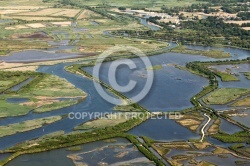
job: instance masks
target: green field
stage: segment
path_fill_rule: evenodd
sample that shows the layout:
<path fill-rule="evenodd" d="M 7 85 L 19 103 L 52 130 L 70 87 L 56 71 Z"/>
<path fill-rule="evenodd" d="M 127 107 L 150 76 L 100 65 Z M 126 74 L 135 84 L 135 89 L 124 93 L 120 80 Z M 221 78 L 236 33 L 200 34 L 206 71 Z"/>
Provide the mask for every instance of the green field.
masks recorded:
<path fill-rule="evenodd" d="M 219 58 L 217 59 L 223 58 L 227 58 L 231 57 L 230 53 L 226 53 L 226 52 L 218 50 L 211 50 L 207 51 L 199 50 L 195 50 L 189 49 L 185 46 L 179 46 L 171 50 L 171 52 L 186 54 L 201 55 L 213 58 Z"/>
<path fill-rule="evenodd" d="M 160 7 L 164 5 L 168 7 L 183 6 L 189 6 L 192 4 L 198 3 L 202 3 L 195 0 L 178 0 L 180 1 L 174 0 L 157 0 L 159 1 L 153 0 L 136 1 L 130 0 L 125 1 L 121 0 L 110 0 L 106 1 L 100 0 L 93 0 L 91 1 L 87 0 L 83 0 L 79 2 L 81 3 L 80 4 L 91 6 L 101 6 L 106 5 L 118 7 L 146 7 L 154 9 L 158 9 Z M 72 0 L 72 1 L 77 2 L 76 0 Z"/>
<path fill-rule="evenodd" d="M 220 77 L 222 81 L 226 82 L 233 81 L 239 81 L 239 78 L 234 75 L 224 72 L 215 71 L 215 74 L 219 76 Z"/>
<path fill-rule="evenodd" d="M 50 117 L 37 119 L 24 121 L 19 123 L 11 124 L 7 126 L 0 126 L 0 137 L 2 137 L 15 134 L 19 132 L 24 132 L 36 129 L 42 127 L 44 125 L 53 123 L 62 119 L 62 117 L 60 116 L 52 116 Z"/>
<path fill-rule="evenodd" d="M 235 100 L 241 96 L 246 94 L 250 93 L 250 89 L 234 88 L 222 88 L 213 92 L 206 97 L 202 99 L 206 104 L 225 104 L 234 100 Z"/>
<path fill-rule="evenodd" d="M 85 130 L 96 129 L 108 127 L 114 126 L 127 121 L 134 117 L 137 117 L 138 113 L 134 112 L 135 113 L 115 113 L 107 115 L 107 117 L 101 117 L 97 119 L 89 121 L 80 125 L 76 127 L 75 126 L 75 130 Z"/>

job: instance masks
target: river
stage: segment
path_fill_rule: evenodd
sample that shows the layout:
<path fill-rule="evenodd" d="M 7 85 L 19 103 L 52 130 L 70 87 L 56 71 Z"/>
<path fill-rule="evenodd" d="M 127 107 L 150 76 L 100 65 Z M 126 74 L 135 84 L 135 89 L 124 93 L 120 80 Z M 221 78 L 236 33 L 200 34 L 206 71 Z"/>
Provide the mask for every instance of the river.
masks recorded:
<path fill-rule="evenodd" d="M 214 59 L 202 56 L 173 53 L 158 54 L 160 55 L 150 56 L 149 58 L 153 65 L 163 65 L 162 69 L 154 71 L 155 75 L 153 86 L 148 95 L 138 103 L 152 111 L 162 111 L 166 112 L 170 111 L 179 110 L 191 107 L 190 98 L 195 94 L 202 90 L 202 87 L 208 85 L 208 80 L 202 77 L 174 68 L 172 64 L 184 65 L 189 62 L 194 61 L 209 61 Z M 88 97 L 79 104 L 65 108 L 49 112 L 38 114 L 31 112 L 25 116 L 15 117 L 0 119 L 0 125 L 5 125 L 43 117 L 67 114 L 71 112 L 112 112 L 114 105 L 109 103 L 100 96 L 95 89 L 92 81 L 84 77 L 66 72 L 63 67 L 80 62 L 73 62 L 71 63 L 62 63 L 49 66 L 39 66 L 38 72 L 53 74 L 65 79 L 77 87 L 88 93 Z M 173 140 L 187 140 L 191 138 L 197 138 L 198 135 L 190 131 L 171 120 L 164 119 L 160 120 L 154 120 L 150 119 L 139 126 L 128 132 L 137 135 L 145 135 L 155 139 L 168 141 Z M 5 149 L 23 141 L 32 139 L 57 131 L 62 130 L 68 133 L 72 131 L 74 127 L 90 119 L 86 116 L 84 119 L 72 120 L 67 118 L 41 128 L 26 132 L 0 138 L 1 145 L 0 149 Z M 129 97 L 139 92 L 146 80 L 138 75 L 145 72 L 145 68 L 138 58 L 131 59 L 137 66 L 136 70 L 131 71 L 125 66 L 119 67 L 116 81 L 122 85 L 126 85 L 129 79 L 135 80 L 138 84 L 134 91 L 123 93 Z M 7 165 L 33 165 L 41 161 L 47 165 L 54 165 L 58 162 L 62 163 L 64 162 L 73 164 L 71 160 L 67 159 L 62 160 L 49 157 L 53 153 L 60 156 L 62 153 L 65 159 L 65 153 L 59 150 L 55 152 L 45 152 L 40 154 L 24 155 L 12 161 Z M 14 62 L 22 60 L 23 62 L 39 60 L 51 60 L 60 58 L 71 58 L 78 55 L 55 53 L 47 53 L 39 51 L 30 50 L 16 53 L 2 60 L 9 62 Z M 237 58 L 244 58 L 249 57 L 250 53 L 249 51 L 232 48 L 222 48 L 226 51 L 232 54 L 232 59 L 235 59 L 237 53 Z M 101 79 L 108 83 L 107 77 L 108 70 L 112 62 L 103 63 Z M 207 50 L 207 47 L 197 46 L 192 46 L 192 48 L 197 49 Z M 37 59 L 32 59 L 34 54 L 38 55 Z M 91 72 L 93 68 L 89 67 L 85 69 Z M 17 56 L 21 59 L 16 59 Z M 224 125 L 223 130 L 226 130 Z M 62 46 L 61 49 L 66 48 Z M 28 54 L 28 56 L 23 56 Z"/>

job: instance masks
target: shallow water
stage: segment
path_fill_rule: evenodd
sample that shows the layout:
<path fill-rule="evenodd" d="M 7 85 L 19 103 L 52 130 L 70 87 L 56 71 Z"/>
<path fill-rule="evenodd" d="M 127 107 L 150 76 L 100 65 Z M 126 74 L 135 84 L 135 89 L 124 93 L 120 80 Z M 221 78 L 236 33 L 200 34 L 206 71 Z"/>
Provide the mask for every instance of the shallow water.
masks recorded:
<path fill-rule="evenodd" d="M 236 132 L 242 131 L 243 130 L 239 127 L 223 119 L 220 119 L 221 123 L 220 126 L 220 130 L 229 134 L 232 134 Z"/>
<path fill-rule="evenodd" d="M 173 120 L 162 118 L 164 119 L 150 119 L 146 121 L 140 125 L 127 132 L 138 136 L 146 136 L 159 141 L 172 141 L 183 140 L 187 141 L 192 138 L 193 139 L 197 138 L 197 140 L 200 136 L 197 134 L 192 132 L 186 128 L 180 125 Z"/>
<path fill-rule="evenodd" d="M 0 60 L 2 60 L 6 62 L 13 62 L 11 63 L 20 62 L 26 62 L 24 63 L 31 62 L 44 61 L 55 60 L 66 59 L 73 58 L 84 57 L 87 55 L 82 55 L 63 53 L 55 53 L 54 50 L 51 50 L 51 52 L 46 52 L 46 50 L 42 51 L 34 50 L 28 50 L 24 51 L 18 52 L 13 53 L 9 56 L 0 57 Z"/>
<path fill-rule="evenodd" d="M 200 161 L 207 161 L 216 165 L 225 166 L 233 166 L 238 164 L 235 164 L 235 161 L 247 161 L 249 162 L 249 160 L 245 160 L 234 156 L 230 154 L 224 154 L 222 155 L 227 157 L 223 158 L 225 157 L 219 157 L 218 155 L 210 156 L 206 156 L 196 157 L 195 160 Z M 244 166 L 249 165 L 249 163 L 248 164 L 244 164 Z"/>
<path fill-rule="evenodd" d="M 80 145 L 82 149 L 83 150 L 77 151 L 70 151 L 65 148 L 36 154 L 23 155 L 8 163 L 7 166 L 34 166 L 32 165 L 41 166 L 45 166 L 43 165 L 50 166 L 61 165 L 74 166 L 73 162 L 71 159 L 67 158 L 67 155 L 74 154 L 78 154 L 83 158 L 84 162 L 85 162 L 90 165 L 97 165 L 98 161 L 104 161 L 110 164 L 119 162 L 120 161 L 125 161 L 129 160 L 142 158 L 145 161 L 149 163 L 149 160 L 146 158 L 136 149 L 129 147 L 123 148 L 125 149 L 116 148 L 114 147 L 125 146 L 131 146 L 133 147 L 129 141 L 125 139 L 121 138 L 115 138 L 117 141 L 113 143 L 103 142 L 105 141 L 99 141 L 82 145 Z M 129 153 L 123 157 L 119 158 L 115 157 L 115 153 L 116 154 L 120 152 L 125 152 L 128 151 Z M 103 147 L 104 151 L 100 149 Z M 84 154 L 79 154 L 80 153 L 86 153 Z M 111 148 L 106 148 L 109 146 Z M 145 165 L 149 165 L 151 164 L 147 164 Z"/>
<path fill-rule="evenodd" d="M 30 100 L 27 98 L 9 98 L 5 100 L 9 103 L 22 103 L 27 102 Z"/>
<path fill-rule="evenodd" d="M 11 123 L 16 123 L 21 122 L 25 120 L 28 120 L 50 116 L 63 115 L 67 114 L 71 112 L 91 112 L 89 113 L 96 112 L 112 112 L 114 105 L 107 102 L 99 96 L 95 89 L 92 81 L 88 79 L 78 75 L 71 74 L 65 71 L 64 68 L 67 64 L 59 64 L 51 66 L 43 66 L 38 69 L 39 72 L 48 73 L 53 74 L 66 79 L 78 88 L 79 88 L 89 94 L 86 99 L 78 104 L 69 107 L 63 108 L 58 110 L 45 113 L 38 114 L 34 113 L 31 113 L 26 116 L 16 117 L 5 118 L 0 120 L 0 125 L 7 125 Z M 88 116 L 86 117 L 82 116 L 81 119 L 75 119 L 71 120 L 67 118 L 49 125 L 45 126 L 42 128 L 37 129 L 23 133 L 18 133 L 14 135 L 0 138 L 1 145 L 0 149 L 4 149 L 20 142 L 31 139 L 39 137 L 46 134 L 60 130 L 67 132 L 71 132 L 74 127 L 84 122 L 88 121 L 92 117 Z"/>
<path fill-rule="evenodd" d="M 35 79 L 32 77 L 30 78 L 29 78 L 26 80 L 17 85 L 16 85 L 11 88 L 10 87 L 10 91 L 18 91 L 22 88 L 28 84 Z"/>
<path fill-rule="evenodd" d="M 207 51 L 212 49 L 217 50 L 225 51 L 226 52 L 230 53 L 232 57 L 230 58 L 224 58 L 227 59 L 244 59 L 248 57 L 250 57 L 250 50 L 238 49 L 238 48 L 222 47 L 206 46 L 198 46 L 190 45 L 186 45 L 188 48 L 196 50 L 207 50 Z"/>
<path fill-rule="evenodd" d="M 157 26 L 155 26 L 153 25 L 148 23 L 146 19 L 147 18 L 139 18 L 141 24 L 145 26 L 146 26 L 152 30 L 156 31 L 159 30 L 161 29 Z"/>
<path fill-rule="evenodd" d="M 239 113 L 245 113 L 249 114 L 246 116 L 240 117 L 242 116 L 237 116 L 231 117 L 232 119 L 250 128 L 250 122 L 249 124 L 250 120 L 250 109 L 247 110 L 239 111 Z"/>
<path fill-rule="evenodd" d="M 192 106 L 188 99 L 200 91 L 202 87 L 208 84 L 207 80 L 201 77 L 197 76 L 185 71 L 182 71 L 169 65 L 174 64 L 185 65 L 187 62 L 199 60 L 208 61 L 214 59 L 201 56 L 180 54 L 176 53 L 168 53 L 149 57 L 153 65 L 163 65 L 163 69 L 155 71 L 155 81 L 154 86 L 147 97 L 142 101 L 140 103 L 151 111 L 169 111 L 177 109 L 178 110 Z M 30 113 L 26 116 L 5 118 L 0 120 L 0 125 L 7 125 L 11 123 L 16 123 L 32 119 L 51 116 L 68 114 L 70 112 L 112 112 L 114 105 L 111 104 L 102 99 L 93 86 L 93 82 L 81 76 L 68 73 L 64 69 L 65 66 L 70 65 L 70 63 L 64 63 L 51 66 L 43 66 L 38 69 L 39 72 L 53 74 L 66 79 L 77 87 L 88 93 L 88 97 L 79 104 L 69 107 L 50 112 L 38 114 Z M 187 140 L 191 138 L 199 138 L 199 136 L 171 120 L 149 120 L 128 132 L 137 135 L 145 135 L 157 140 Z M 43 127 L 38 129 L 23 133 L 19 133 L 11 136 L 0 138 L 1 145 L 0 149 L 4 149 L 20 142 L 31 139 L 36 138 L 55 131 L 62 130 L 67 133 L 72 131 L 75 126 L 80 124 L 89 120 L 86 116 L 84 119 L 74 120 L 67 119 L 67 118 L 55 123 Z M 35 50 L 26 52 L 25 51 L 15 54 L 17 57 L 10 56 L 9 61 L 22 60 L 35 60 L 31 58 L 37 57 L 40 60 L 49 59 L 59 56 L 62 58 L 76 56 L 71 54 L 55 54 L 38 51 L 32 52 Z M 141 85 L 145 82 L 144 78 L 138 77 L 138 72 L 145 72 L 145 66 L 140 65 L 139 60 L 133 59 L 140 67 L 134 71 L 128 72 L 126 66 L 119 69 L 123 76 L 118 76 L 118 82 L 126 85 L 128 77 L 134 79 Z M 40 163 L 46 163 L 50 162 L 55 164 L 58 162 L 60 163 L 73 164 L 68 158 L 63 159 L 53 157 L 52 152 L 45 152 L 45 153 L 30 155 L 35 157 L 30 160 L 32 165 Z M 24 158 L 12 161 L 18 165 L 21 163 L 28 164 L 26 154 Z M 104 63 L 104 73 L 107 69 L 110 63 Z M 126 94 L 128 96 L 132 95 L 140 89 L 140 85 L 136 91 Z M 107 82 L 107 79 L 104 74 L 102 79 Z M 56 155 L 61 156 L 59 150 Z M 91 67 L 87 70 L 91 71 Z M 62 152 L 62 156 L 66 153 Z"/>
<path fill-rule="evenodd" d="M 190 98 L 197 93 L 202 90 L 202 87 L 208 85 L 208 80 L 202 77 L 192 74 L 187 71 L 180 70 L 170 65 L 173 64 L 185 65 L 186 62 L 191 61 L 195 59 L 202 59 L 205 57 L 199 56 L 186 55 L 171 53 L 167 53 L 148 57 L 150 60 L 153 66 L 157 65 L 161 65 L 164 67 L 162 69 L 154 71 L 154 81 L 149 93 L 145 98 L 138 103 L 147 108 L 151 111 L 161 111 L 165 112 L 168 111 L 179 110 L 191 107 Z M 120 86 L 124 86 L 128 84 L 129 80 L 134 80 L 137 84 L 135 88 L 131 91 L 123 94 L 129 97 L 132 97 L 138 94 L 142 90 L 145 85 L 146 79 L 140 76 L 147 73 L 146 67 L 139 58 L 131 59 L 136 64 L 137 68 L 131 71 L 126 65 L 122 65 L 116 69 L 116 81 Z M 115 63 L 124 62 L 128 60 L 119 60 L 114 62 L 109 62 L 102 64 L 100 71 L 100 79 L 105 82 L 109 84 L 109 78 L 108 76 L 109 70 L 114 70 L 110 67 Z M 92 67 L 85 68 L 85 70 L 92 73 L 93 69 Z"/>

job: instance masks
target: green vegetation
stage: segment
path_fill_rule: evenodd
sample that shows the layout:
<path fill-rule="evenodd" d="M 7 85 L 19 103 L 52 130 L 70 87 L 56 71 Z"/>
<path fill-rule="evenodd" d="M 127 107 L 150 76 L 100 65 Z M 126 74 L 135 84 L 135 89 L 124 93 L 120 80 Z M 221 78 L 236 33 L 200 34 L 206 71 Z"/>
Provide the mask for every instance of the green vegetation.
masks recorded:
<path fill-rule="evenodd" d="M 62 79 L 56 76 L 50 75 L 44 75 L 43 78 L 36 82 L 28 85 L 25 89 L 22 90 L 22 93 L 27 93 L 32 94 L 36 96 L 59 97 L 58 98 L 61 96 L 64 98 L 67 97 L 71 98 L 72 97 L 80 97 L 85 96 L 87 95 L 80 90 L 76 88 L 70 83 L 68 82 L 64 79 Z"/>
<path fill-rule="evenodd" d="M 245 74 L 244 72 L 245 77 L 250 80 L 250 72 L 246 72 Z"/>
<path fill-rule="evenodd" d="M 156 142 L 152 139 L 146 136 L 142 136 L 142 138 L 149 148 L 150 147 L 151 147 L 153 143 L 154 143 Z"/>
<path fill-rule="evenodd" d="M 35 113 L 40 113 L 47 112 L 53 110 L 61 109 L 62 108 L 69 107 L 69 106 L 77 104 L 79 102 L 76 100 L 70 100 L 66 101 L 56 102 L 54 103 L 42 106 L 34 110 Z"/>
<path fill-rule="evenodd" d="M 243 48 L 248 49 L 250 48 L 249 35 L 249 31 L 242 29 L 239 25 L 235 24 L 231 24 L 225 23 L 223 19 L 213 16 L 208 16 L 208 18 L 199 20 L 197 17 L 192 20 L 184 21 L 180 21 L 180 24 L 176 25 L 175 23 L 171 22 L 160 22 L 154 17 L 149 18 L 149 21 L 159 25 L 160 26 L 165 28 L 160 31 L 151 31 L 153 30 L 141 31 L 139 33 L 135 30 L 129 30 L 113 31 L 113 34 L 119 35 L 123 36 L 124 33 L 128 34 L 129 37 L 138 38 L 152 38 L 162 40 L 173 41 L 177 41 L 182 44 L 195 44 L 209 46 L 213 45 L 214 46 L 224 46 L 239 47 Z M 219 55 L 218 51 L 214 51 L 215 55 Z M 213 53 L 207 55 L 214 57 Z M 177 28 L 171 28 L 172 24 Z"/>
<path fill-rule="evenodd" d="M 239 100 L 233 104 L 231 105 L 234 106 L 238 107 L 245 106 L 249 106 L 250 108 L 250 97 L 247 97 L 241 100 Z"/>
<path fill-rule="evenodd" d="M 114 107 L 113 110 L 115 111 L 130 112 L 140 112 L 140 109 L 135 108 L 133 105 L 128 105 L 130 106 L 125 105 L 127 106 L 123 105 L 118 105 Z"/>
<path fill-rule="evenodd" d="M 6 55 L 13 51 L 19 51 L 29 49 L 40 49 L 49 48 L 49 45 L 47 43 L 39 41 L 30 41 L 22 40 L 22 42 L 21 42 L 18 40 L 2 40 L 1 38 L 0 43 L 0 56 L 2 55 Z"/>
<path fill-rule="evenodd" d="M 78 151 L 82 150 L 81 146 L 75 146 L 67 148 L 67 150 L 72 151 Z"/>
<path fill-rule="evenodd" d="M 0 126 L 0 137 L 2 137 L 15 134 L 19 132 L 24 132 L 36 129 L 42 127 L 44 125 L 53 123 L 62 119 L 62 117 L 60 116 L 52 116 L 50 117 L 37 119 L 24 121 L 24 122 L 17 123 L 8 125 L 9 126 Z"/>
<path fill-rule="evenodd" d="M 102 142 L 104 142 L 109 143 L 113 143 L 118 141 L 115 139 L 107 139 Z"/>
<path fill-rule="evenodd" d="M 97 119 L 92 120 L 82 124 L 74 128 L 76 130 L 87 130 L 99 128 L 103 128 L 117 125 L 118 124 L 123 123 L 134 117 L 136 119 L 139 114 L 136 117 L 134 113 L 132 114 L 131 112 L 131 118 L 128 114 L 120 113 L 113 113 L 111 114 L 105 116 L 107 117 L 101 117 Z"/>
<path fill-rule="evenodd" d="M 20 72 L 1 72 L 1 80 L 0 85 L 1 83 L 0 90 L 6 92 L 0 96 L 0 109 L 1 107 L 0 117 L 16 116 L 25 115 L 30 111 L 34 109 L 37 113 L 49 111 L 66 107 L 77 103 L 83 100 L 87 95 L 79 89 L 76 88 L 65 80 L 59 78 L 55 76 L 32 72 Z M 29 78 L 35 78 L 31 82 L 23 86 L 20 90 L 16 91 L 11 91 L 10 88 L 23 82 Z M 6 100 L 9 98 L 26 98 L 30 100 L 22 103 L 10 103 Z"/>
<path fill-rule="evenodd" d="M 219 50 L 208 50 L 210 51 L 196 50 L 189 49 L 185 46 L 179 46 L 170 50 L 172 51 L 170 52 L 183 53 L 181 54 L 186 54 L 201 55 L 213 58 L 226 58 L 231 57 L 230 53 L 227 53 L 223 51 Z"/>
<path fill-rule="evenodd" d="M 203 101 L 207 104 L 225 104 L 234 100 L 235 100 L 240 97 L 249 93 L 250 93 L 250 89 L 236 88 L 221 88 L 208 95 L 207 97 L 203 98 Z"/>
<path fill-rule="evenodd" d="M 65 132 L 61 130 L 62 131 L 58 131 L 54 132 L 44 135 L 41 137 L 35 140 L 30 140 L 30 142 L 39 140 L 48 139 L 52 137 L 60 136 L 64 134 L 65 134 Z"/>
<path fill-rule="evenodd" d="M 245 165 L 250 164 L 250 162 L 248 161 L 244 161 L 238 160 L 240 161 L 235 161 L 235 164 L 238 165 Z"/>
<path fill-rule="evenodd" d="M 214 73 L 219 77 L 220 77 L 222 81 L 226 82 L 233 81 L 239 81 L 239 78 L 234 75 L 224 72 L 216 71 Z"/>
<path fill-rule="evenodd" d="M 163 66 L 161 65 L 155 65 L 157 66 L 152 66 L 145 69 L 147 70 L 159 70 L 163 68 Z"/>
<path fill-rule="evenodd" d="M 249 147 L 245 147 L 244 144 L 235 144 L 231 146 L 228 148 L 236 152 L 237 154 L 242 155 L 248 157 L 250 157 L 250 148 Z M 239 163 L 244 163 L 241 161 L 236 161 Z"/>
<path fill-rule="evenodd" d="M 10 72 L 0 71 L 0 91 L 1 93 L 18 84 L 21 82 L 22 82 L 28 79 L 33 73 L 28 72 L 24 74 L 25 73 L 17 72 Z"/>
<path fill-rule="evenodd" d="M 222 141 L 222 142 L 233 143 L 250 143 L 250 133 L 247 131 L 240 131 L 242 132 L 238 132 L 233 134 L 232 135 L 220 132 L 217 134 L 212 135 L 213 137 Z"/>
<path fill-rule="evenodd" d="M 148 158 L 153 161 L 158 165 L 164 165 L 146 146 L 141 144 L 134 136 L 123 133 L 140 124 L 147 119 L 141 118 L 136 117 L 131 119 L 130 119 L 125 122 L 117 124 L 113 126 L 108 126 L 104 128 L 100 128 L 94 129 L 89 132 L 79 133 L 74 133 L 66 135 L 55 136 L 45 140 L 44 139 L 40 140 L 37 144 L 34 145 L 34 141 L 30 142 L 26 142 L 15 146 L 5 151 L 8 152 L 15 152 L 11 156 L 0 162 L 1 166 L 5 164 L 19 155 L 31 153 L 36 153 L 56 149 L 66 147 L 70 147 L 86 143 L 100 140 L 109 139 L 116 137 L 124 137 L 130 140 L 134 144 L 135 144 L 140 151 Z M 97 81 L 93 76 L 86 72 L 81 69 L 83 65 L 77 65 L 65 69 L 69 69 L 72 72 L 77 72 L 86 76 L 91 79 Z M 113 89 L 106 84 L 99 80 L 98 81 L 99 83 L 114 94 L 120 98 L 129 102 L 129 99 L 123 95 Z M 136 108 L 141 110 L 141 117 L 147 117 L 146 115 L 148 111 L 136 103 L 132 105 Z"/>
<path fill-rule="evenodd" d="M 111 0 L 103 2 L 104 1 L 99 0 L 95 0 L 91 1 L 85 0 L 79 2 L 75 0 L 70 0 L 66 1 L 66 0 L 62 2 L 65 4 L 74 4 L 78 2 L 78 6 L 84 5 L 89 6 L 93 6 L 104 7 L 108 6 L 115 7 L 123 7 L 142 8 L 150 8 L 155 9 L 160 8 L 163 6 L 173 7 L 178 6 L 189 6 L 192 4 L 201 3 L 194 0 L 181 0 L 181 3 L 180 1 L 172 0 L 163 0 L 157 1 L 151 0 L 139 1 L 127 0 L 129 1 L 115 0 Z"/>

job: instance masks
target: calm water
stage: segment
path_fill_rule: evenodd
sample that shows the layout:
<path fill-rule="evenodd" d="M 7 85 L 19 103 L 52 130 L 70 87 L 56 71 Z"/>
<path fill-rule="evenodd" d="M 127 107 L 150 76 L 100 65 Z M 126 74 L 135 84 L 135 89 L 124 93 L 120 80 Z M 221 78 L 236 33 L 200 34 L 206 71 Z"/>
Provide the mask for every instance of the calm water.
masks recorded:
<path fill-rule="evenodd" d="M 0 60 L 7 62 L 34 62 L 41 61 L 56 60 L 65 59 L 74 58 L 83 57 L 87 55 L 82 55 L 62 53 L 56 53 L 52 51 L 52 52 L 41 51 L 35 50 L 25 50 L 27 51 L 16 52 L 18 53 L 13 53 L 11 54 L 13 55 L 0 57 Z"/>
<path fill-rule="evenodd" d="M 242 131 L 243 130 L 239 127 L 223 119 L 219 119 L 221 120 L 220 130 L 229 134 L 232 134 L 236 132 Z"/>
<path fill-rule="evenodd" d="M 197 93 L 202 90 L 202 87 L 208 85 L 208 80 L 202 77 L 189 73 L 189 72 L 177 69 L 170 64 L 174 64 L 185 65 L 186 62 L 193 61 L 199 59 L 205 59 L 205 57 L 199 56 L 186 55 L 170 53 L 165 53 L 167 54 L 163 54 L 149 57 L 152 65 L 161 65 L 164 67 L 162 69 L 154 71 L 154 80 L 153 85 L 148 94 L 143 100 L 138 103 L 152 111 L 168 111 L 179 110 L 191 107 L 190 98 Z M 146 79 L 140 76 L 143 74 L 146 74 L 146 67 L 139 58 L 132 60 L 136 64 L 137 68 L 131 71 L 127 66 L 120 66 L 116 71 L 116 79 L 119 85 L 123 86 L 127 85 L 130 80 L 133 80 L 137 82 L 136 88 L 129 92 L 124 94 L 129 97 L 133 97 L 141 91 L 145 85 Z M 109 62 L 103 64 L 100 70 L 100 77 L 104 82 L 109 83 L 109 79 L 108 74 L 109 70 L 114 70 L 110 67 L 113 62 Z M 93 67 L 89 67 L 84 69 L 88 70 L 86 71 L 92 72 Z M 122 61 L 127 61 L 125 60 L 119 60 Z"/>
<path fill-rule="evenodd" d="M 140 23 L 145 26 L 146 26 L 152 30 L 156 31 L 161 29 L 159 27 L 152 24 L 149 24 L 146 19 L 147 18 L 138 18 L 140 19 Z"/>
<path fill-rule="evenodd" d="M 250 120 L 250 109 L 247 110 L 239 111 L 239 113 L 245 113 L 249 115 L 246 116 L 242 116 L 244 117 L 239 116 L 231 117 L 232 119 L 250 128 L 250 122 L 249 124 Z"/>
<path fill-rule="evenodd" d="M 27 98 L 9 98 L 5 100 L 9 103 L 22 103 L 27 102 L 30 100 Z"/>
<path fill-rule="evenodd" d="M 142 160 L 147 163 L 143 165 L 152 165 L 147 158 L 146 158 L 136 149 L 133 146 L 128 140 L 121 138 L 116 138 L 116 142 L 110 143 L 102 141 L 99 141 L 82 145 L 81 146 L 82 150 L 78 151 L 70 151 L 65 148 L 36 154 L 24 155 L 19 157 L 7 164 L 7 166 L 34 166 L 32 165 L 41 166 L 53 166 L 57 165 L 68 166 L 74 166 L 73 161 L 66 156 L 70 155 L 80 156 L 84 162 L 90 165 L 98 165 L 97 163 L 101 161 L 111 164 L 115 164 L 121 161 L 127 162 L 125 161 L 138 160 L 136 161 Z M 124 153 L 128 152 L 128 154 L 120 158 L 116 157 L 117 154 Z"/>
<path fill-rule="evenodd" d="M 29 78 L 26 80 L 15 86 L 10 89 L 10 91 L 19 91 L 20 89 L 28 84 L 33 80 L 35 79 L 32 77 L 30 78 Z"/>
<path fill-rule="evenodd" d="M 38 69 L 39 72 L 48 73 L 53 74 L 66 79 L 77 87 L 81 89 L 89 94 L 85 100 L 78 104 L 65 108 L 50 112 L 39 114 L 30 113 L 26 116 L 6 118 L 0 120 L 0 125 L 7 125 L 11 123 L 16 123 L 32 119 L 45 117 L 49 116 L 62 115 L 67 114 L 71 112 L 111 112 L 113 109 L 114 105 L 111 104 L 102 99 L 96 91 L 93 85 L 92 81 L 81 76 L 71 74 L 65 71 L 64 67 L 70 64 L 60 64 L 52 66 L 43 66 Z M 1 145 L 0 149 L 4 149 L 8 147 L 12 146 L 17 143 L 27 140 L 39 137 L 46 134 L 60 130 L 67 132 L 71 132 L 74 127 L 80 124 L 89 120 L 89 117 L 85 117 L 82 119 L 76 120 L 78 119 L 71 120 L 67 118 L 57 122 L 50 125 L 45 126 L 42 128 L 36 129 L 28 132 L 15 134 L 15 135 L 0 138 Z"/>
<path fill-rule="evenodd" d="M 223 156 L 226 156 L 224 157 L 221 157 L 217 155 L 211 156 L 206 156 L 196 157 L 195 160 L 198 161 L 206 161 L 217 165 L 224 166 L 234 166 L 238 165 L 234 162 L 237 161 L 246 161 L 250 162 L 248 161 L 250 160 L 245 160 L 234 156 L 230 154 L 223 154 Z M 248 164 L 242 164 L 245 166 L 249 165 L 249 163 Z"/>
<path fill-rule="evenodd" d="M 183 140 L 188 141 L 188 139 L 193 138 L 199 138 L 199 135 L 195 133 L 192 132 L 186 128 L 181 126 L 174 121 L 175 120 L 165 119 L 150 119 L 140 125 L 130 130 L 128 133 L 140 136 L 147 136 L 153 139 L 160 141 L 164 141 Z"/>
<path fill-rule="evenodd" d="M 152 111 L 163 111 L 180 110 L 192 106 L 189 100 L 192 96 L 200 91 L 202 87 L 208 84 L 208 80 L 185 71 L 182 71 L 171 66 L 173 64 L 185 65 L 187 62 L 201 60 L 208 61 L 213 59 L 201 56 L 179 54 L 177 53 L 168 53 L 149 57 L 153 65 L 163 65 L 162 69 L 155 71 L 155 80 L 154 85 L 150 92 L 140 104 Z M 53 74 L 66 79 L 77 87 L 83 90 L 89 94 L 86 100 L 76 105 L 55 111 L 39 114 L 35 114 L 31 112 L 26 116 L 7 118 L 0 120 L 0 125 L 6 125 L 32 119 L 50 116 L 67 114 L 70 112 L 112 112 L 114 105 L 111 104 L 102 99 L 96 91 L 91 81 L 81 76 L 68 73 L 64 69 L 65 66 L 70 65 L 70 63 L 64 63 L 51 66 L 42 66 L 37 70 L 40 72 Z M 128 132 L 137 135 L 145 135 L 157 140 L 186 140 L 199 137 L 198 135 L 179 125 L 171 120 L 152 120 L 152 119 L 145 122 L 139 126 Z M 65 133 L 71 132 L 74 127 L 89 120 L 89 118 L 78 120 L 70 120 L 66 118 L 60 121 L 35 130 L 23 133 L 19 133 L 11 136 L 0 138 L 1 145 L 0 149 L 4 149 L 20 142 L 39 137 L 46 134 L 60 130 L 67 132 Z M 10 163 L 12 165 L 35 165 L 41 162 L 44 166 L 48 163 L 52 163 L 55 165 L 62 163 L 68 165 L 73 164 L 71 160 L 65 157 L 65 152 L 59 150 L 55 152 L 54 151 L 36 154 L 22 156 Z M 140 90 L 141 86 L 145 83 L 145 79 L 137 75 L 145 72 L 145 66 L 143 66 L 137 58 L 132 60 L 138 65 L 136 69 L 130 72 L 126 66 L 118 67 L 117 82 L 122 85 L 126 85 L 129 79 L 133 79 L 137 81 L 138 87 L 133 91 L 125 95 L 131 96 Z M 64 56 L 64 54 L 58 54 L 46 53 L 38 51 L 26 51 L 14 54 L 16 57 L 10 56 L 8 61 L 21 60 L 29 60 L 37 56 L 38 60 L 52 58 L 55 56 Z M 106 63 L 102 65 L 103 72 L 102 79 L 107 83 L 107 72 L 111 63 Z M 249 52 L 236 49 L 230 49 L 229 51 L 233 52 L 238 51 L 238 54 L 244 57 L 249 56 Z M 75 56 L 70 54 L 65 54 L 66 57 Z M 91 71 L 93 69 L 89 68 L 87 70 Z M 96 144 L 96 148 L 101 145 Z M 228 130 L 222 127 L 222 130 Z M 63 159 L 59 156 L 64 156 L 64 159 Z"/>
<path fill-rule="evenodd" d="M 236 48 L 224 47 L 220 47 L 206 46 L 208 47 L 202 46 L 197 46 L 187 45 L 188 48 L 196 50 L 207 50 L 207 51 L 212 49 L 217 50 L 219 50 L 230 53 L 232 57 L 230 58 L 225 58 L 228 59 L 244 59 L 250 56 L 250 52 L 249 50 L 245 50 Z"/>

